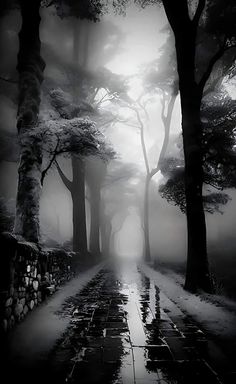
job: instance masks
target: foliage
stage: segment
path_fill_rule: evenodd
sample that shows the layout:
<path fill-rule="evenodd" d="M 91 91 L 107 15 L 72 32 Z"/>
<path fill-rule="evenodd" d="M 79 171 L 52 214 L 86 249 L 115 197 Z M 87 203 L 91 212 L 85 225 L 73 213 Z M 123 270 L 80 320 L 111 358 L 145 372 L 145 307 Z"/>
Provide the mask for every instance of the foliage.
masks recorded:
<path fill-rule="evenodd" d="M 204 183 L 214 188 L 222 191 L 223 189 L 236 187 L 236 162 L 235 135 L 236 131 L 235 126 L 236 111 L 235 106 L 235 100 L 230 99 L 225 91 L 220 94 L 210 94 L 204 98 L 202 109 L 203 141 L 202 139 L 203 160 Z M 162 197 L 166 198 L 168 202 L 171 202 L 180 207 L 181 211 L 185 211 L 184 174 L 184 168 L 183 151 L 180 147 L 180 156 L 178 159 L 169 157 L 162 162 L 161 167 L 162 174 L 167 178 L 166 183 L 160 186 L 159 190 Z M 226 204 L 229 199 L 228 195 L 222 192 L 216 193 L 209 189 L 207 195 L 203 196 L 203 201 L 206 211 L 212 213 L 216 211 L 220 212 L 220 206 Z"/>
<path fill-rule="evenodd" d="M 184 180 L 184 167 L 178 166 L 173 170 L 172 177 L 168 179 L 165 184 L 160 185 L 159 190 L 160 195 L 168 201 L 168 203 L 173 204 L 180 208 L 181 212 L 185 213 L 186 209 L 185 187 Z M 212 214 L 215 212 L 222 213 L 221 209 L 220 209 L 222 205 L 226 205 L 230 198 L 227 193 L 217 192 L 213 192 L 210 190 L 208 190 L 208 194 L 203 196 L 203 202 L 205 211 Z"/>
<path fill-rule="evenodd" d="M 107 8 L 107 1 L 101 0 L 79 0 L 81 1 L 75 0 L 54 0 L 50 1 L 45 1 L 45 5 L 50 5 L 54 4 L 58 14 L 62 18 L 70 16 L 74 16 L 81 19 L 85 19 L 90 20 L 95 22 L 100 20 L 101 16 L 103 15 Z"/>
<path fill-rule="evenodd" d="M 178 93 L 178 79 L 176 57 L 174 45 L 174 37 L 172 32 L 169 27 L 163 30 L 163 32 L 168 32 L 167 40 L 160 49 L 160 55 L 158 59 L 147 65 L 145 69 L 144 80 L 144 87 L 150 92 L 161 92 L 169 94 L 173 94 Z"/>
<path fill-rule="evenodd" d="M 64 119 L 54 120 L 50 120 L 46 122 L 42 122 L 39 126 L 37 131 L 32 134 L 32 139 L 41 140 L 43 149 L 48 159 L 48 164 L 42 174 L 42 183 L 46 174 L 57 158 L 57 157 L 62 155 L 67 157 L 74 156 L 79 156 L 79 157 L 95 155 L 99 156 L 105 162 L 115 157 L 115 153 L 111 146 L 106 142 L 105 137 L 96 127 L 96 125 L 87 118 L 75 118 L 70 120 Z"/>

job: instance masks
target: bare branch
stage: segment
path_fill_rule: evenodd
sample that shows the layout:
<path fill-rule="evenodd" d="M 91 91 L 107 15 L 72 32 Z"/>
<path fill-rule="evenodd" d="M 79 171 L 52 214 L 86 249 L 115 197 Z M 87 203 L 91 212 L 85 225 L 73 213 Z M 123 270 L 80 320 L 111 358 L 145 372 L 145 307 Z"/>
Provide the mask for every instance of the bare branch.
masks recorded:
<path fill-rule="evenodd" d="M 160 171 L 161 163 L 165 155 L 169 140 L 170 127 L 171 121 L 171 117 L 173 112 L 174 106 L 177 96 L 177 94 L 172 94 L 168 107 L 167 115 L 165 117 L 164 113 L 165 103 L 164 99 L 162 105 L 163 106 L 162 111 L 162 119 L 164 126 L 164 138 L 162 146 L 157 164 L 157 167 L 151 170 L 150 174 L 150 178 L 151 178 Z"/>
<path fill-rule="evenodd" d="M 50 161 L 49 162 L 48 166 L 42 171 L 41 178 L 41 184 L 43 187 L 43 183 L 46 175 L 48 171 L 51 167 L 56 158 L 56 157 L 58 154 L 57 150 L 59 146 L 60 140 L 59 136 L 58 138 L 57 136 L 57 143 L 53 152 L 53 155 Z"/>
<path fill-rule="evenodd" d="M 144 135 L 144 126 L 138 110 L 134 108 L 135 114 L 136 112 L 137 119 L 139 123 L 140 127 L 141 140 L 141 144 L 143 153 L 144 160 L 147 174 L 151 173 L 150 172 L 148 159 L 146 147 Z"/>
<path fill-rule="evenodd" d="M 112 100 L 112 97 L 109 97 L 109 93 L 107 92 L 96 104 L 96 106 L 98 106 L 102 104 L 103 102 L 107 101 Z"/>
<path fill-rule="evenodd" d="M 70 192 L 72 188 L 72 183 L 66 176 L 63 172 L 59 165 L 57 161 L 55 159 L 54 163 L 55 162 L 57 169 L 62 181 L 63 181 L 64 184 L 68 189 Z"/>

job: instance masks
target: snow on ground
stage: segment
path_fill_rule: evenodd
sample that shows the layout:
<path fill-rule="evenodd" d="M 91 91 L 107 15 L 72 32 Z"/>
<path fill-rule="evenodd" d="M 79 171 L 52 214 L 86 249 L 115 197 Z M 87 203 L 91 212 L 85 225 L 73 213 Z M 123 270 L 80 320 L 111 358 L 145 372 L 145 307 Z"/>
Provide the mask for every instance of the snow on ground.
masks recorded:
<path fill-rule="evenodd" d="M 20 324 L 14 330 L 11 335 L 10 341 L 10 347 L 14 358 L 28 364 L 29 362 L 41 357 L 45 358 L 60 337 L 66 329 L 70 321 L 70 317 L 64 317 L 60 316 L 59 311 L 65 300 L 81 291 L 86 284 L 95 276 L 104 265 L 104 261 L 86 271 L 80 273 L 74 278 L 64 285 L 51 297 L 37 308 Z"/>
<path fill-rule="evenodd" d="M 140 265 L 140 268 L 145 275 L 150 278 L 169 299 L 176 304 L 179 309 L 188 314 L 197 322 L 202 325 L 203 329 L 212 335 L 217 337 L 219 341 L 230 343 L 232 347 L 236 349 L 236 321 L 235 304 L 226 299 L 225 303 L 220 304 L 219 297 L 213 295 L 211 300 L 210 295 L 198 295 L 190 293 L 184 290 L 181 285 L 181 278 L 177 274 L 166 275 L 155 270 L 146 265 Z M 232 303 L 232 310 L 226 309 L 230 302 Z"/>

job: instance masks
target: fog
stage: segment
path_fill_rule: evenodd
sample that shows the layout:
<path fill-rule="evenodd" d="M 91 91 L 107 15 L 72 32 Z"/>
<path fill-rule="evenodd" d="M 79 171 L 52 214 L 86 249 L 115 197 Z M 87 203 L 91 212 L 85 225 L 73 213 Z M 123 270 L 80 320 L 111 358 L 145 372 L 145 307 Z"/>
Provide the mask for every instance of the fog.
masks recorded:
<path fill-rule="evenodd" d="M 104 134 L 116 153 L 115 158 L 108 162 L 106 174 L 102 182 L 101 195 L 104 212 L 111 222 L 113 238 L 110 242 L 110 251 L 116 257 L 141 259 L 143 252 L 143 226 L 142 221 L 145 178 L 145 165 L 140 138 L 140 132 L 136 125 L 134 113 L 126 107 L 107 101 L 103 109 L 120 117 L 102 130 Z M 146 7 L 143 11 L 131 5 L 125 16 L 115 15 L 111 12 L 103 16 L 99 23 L 90 23 L 90 33 L 91 39 L 88 45 L 88 68 L 94 73 L 103 67 L 117 75 L 127 79 L 129 97 L 136 100 L 143 91 L 142 74 L 148 64 L 160 58 L 166 52 L 163 48 L 169 36 L 166 17 L 161 7 Z M 14 200 L 16 196 L 17 185 L 18 149 L 16 130 L 17 96 L 17 79 L 16 64 L 18 48 L 18 34 L 20 27 L 20 17 L 17 10 L 13 10 L 1 19 L 1 57 L 0 72 L 2 78 L 14 80 L 11 82 L 1 81 L 0 107 L 1 153 L 0 175 L 1 179 L 0 193 L 6 202 Z M 163 263 L 184 263 L 186 259 L 186 218 L 179 208 L 170 203 L 159 194 L 159 186 L 165 182 L 164 176 L 159 171 L 151 180 L 149 215 L 151 253 L 153 258 Z M 41 26 L 42 54 L 46 62 L 45 77 L 42 92 L 41 114 L 49 117 L 47 92 L 50 88 L 63 88 L 66 82 L 65 72 L 71 70 L 73 44 L 74 22 L 72 17 L 60 18 L 52 7 L 41 10 L 42 21 Z M 65 187 L 54 165 L 48 172 L 43 186 L 40 207 L 41 232 L 43 241 L 54 242 L 62 245 L 71 241 L 73 228 L 72 221 L 72 202 L 70 193 Z M 235 191 L 226 190 L 232 199 L 221 209 L 222 213 L 206 214 L 210 261 L 214 266 L 217 259 L 221 265 L 227 261 L 230 270 L 236 248 L 235 233 L 236 216 Z M 153 100 L 147 106 L 148 119 L 145 120 L 144 135 L 149 164 L 151 169 L 156 166 L 164 139 L 164 129 L 161 117 L 162 109 L 161 99 L 162 93 L 152 94 Z M 177 97 L 172 115 L 170 137 L 166 155 L 173 156 L 179 152 L 177 141 L 181 139 L 181 118 L 179 97 Z M 72 177 L 70 158 L 61 156 L 58 160 L 60 166 L 70 180 Z M 86 184 L 86 212 L 87 234 L 90 230 L 90 216 L 89 189 Z M 228 85 L 229 93 L 234 97 L 233 87 Z M 83 21 L 82 28 L 86 28 L 87 22 Z M 101 92 L 97 97 L 102 97 Z"/>

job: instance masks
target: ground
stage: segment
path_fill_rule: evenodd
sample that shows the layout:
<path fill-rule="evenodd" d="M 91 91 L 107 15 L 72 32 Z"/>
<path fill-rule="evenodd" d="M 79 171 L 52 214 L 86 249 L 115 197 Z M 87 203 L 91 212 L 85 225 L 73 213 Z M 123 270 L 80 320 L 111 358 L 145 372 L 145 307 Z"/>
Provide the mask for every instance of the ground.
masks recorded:
<path fill-rule="evenodd" d="M 9 380 L 16 378 L 25 382 L 98 384 L 99 383 L 127 384 L 131 383 L 142 384 L 156 383 L 163 384 L 194 384 L 203 381 L 209 384 L 235 382 L 234 362 L 227 355 L 236 350 L 232 337 L 235 333 L 236 316 L 235 312 L 208 301 L 203 297 L 185 293 L 177 279 L 160 273 L 145 265 L 137 265 L 127 261 L 122 264 L 101 264 L 84 273 L 73 280 L 46 303 L 34 311 L 9 337 L 7 344 L 10 350 L 5 366 Z"/>

